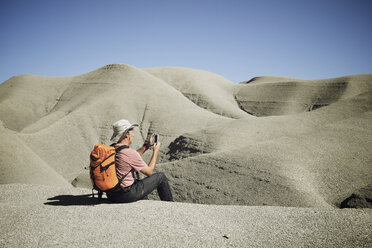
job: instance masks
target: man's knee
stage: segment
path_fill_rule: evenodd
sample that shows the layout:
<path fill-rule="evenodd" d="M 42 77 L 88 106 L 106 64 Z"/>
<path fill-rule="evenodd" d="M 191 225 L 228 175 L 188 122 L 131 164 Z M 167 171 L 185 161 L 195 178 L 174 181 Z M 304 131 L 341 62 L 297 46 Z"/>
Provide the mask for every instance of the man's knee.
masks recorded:
<path fill-rule="evenodd" d="M 167 178 L 164 172 L 158 172 L 156 173 L 158 178 L 160 182 L 166 181 L 167 179 Z"/>
<path fill-rule="evenodd" d="M 168 179 L 164 172 L 157 172 L 156 174 L 157 180 L 160 184 L 161 183 L 168 182 Z"/>

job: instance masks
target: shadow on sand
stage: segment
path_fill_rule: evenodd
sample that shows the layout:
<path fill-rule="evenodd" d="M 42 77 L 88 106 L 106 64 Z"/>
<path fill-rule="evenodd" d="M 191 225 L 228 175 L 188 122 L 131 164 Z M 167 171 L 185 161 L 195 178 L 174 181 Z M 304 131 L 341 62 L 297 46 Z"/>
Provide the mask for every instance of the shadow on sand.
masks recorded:
<path fill-rule="evenodd" d="M 105 198 L 103 198 L 99 200 L 97 197 L 95 198 L 92 197 L 92 194 L 86 194 L 82 195 L 60 195 L 50 198 L 46 199 L 50 202 L 45 202 L 44 205 L 63 206 L 82 206 L 93 205 L 103 204 L 107 204 L 111 203 Z"/>

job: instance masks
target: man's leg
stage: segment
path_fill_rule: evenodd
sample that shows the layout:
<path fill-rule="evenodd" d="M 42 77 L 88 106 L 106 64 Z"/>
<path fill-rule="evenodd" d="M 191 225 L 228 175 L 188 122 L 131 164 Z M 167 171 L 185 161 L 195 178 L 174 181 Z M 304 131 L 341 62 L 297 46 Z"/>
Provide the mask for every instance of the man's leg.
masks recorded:
<path fill-rule="evenodd" d="M 154 190 L 157 189 L 158 193 L 159 196 L 162 201 L 173 201 L 171 190 L 169 185 L 168 180 L 163 172 L 158 172 L 160 173 L 155 173 L 152 175 L 148 177 L 141 180 L 140 180 L 143 185 L 143 197 L 145 197 L 149 194 Z"/>

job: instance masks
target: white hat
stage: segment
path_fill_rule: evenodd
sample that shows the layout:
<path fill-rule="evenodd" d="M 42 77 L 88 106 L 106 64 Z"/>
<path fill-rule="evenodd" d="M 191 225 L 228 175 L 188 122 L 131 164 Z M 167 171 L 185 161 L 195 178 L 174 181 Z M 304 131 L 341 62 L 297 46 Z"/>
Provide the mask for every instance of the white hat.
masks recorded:
<path fill-rule="evenodd" d="M 124 133 L 128 132 L 127 131 L 135 126 L 140 126 L 137 124 L 132 124 L 127 120 L 123 119 L 118 121 L 113 124 L 113 134 L 110 140 L 112 142 L 116 143 L 120 140 Z"/>

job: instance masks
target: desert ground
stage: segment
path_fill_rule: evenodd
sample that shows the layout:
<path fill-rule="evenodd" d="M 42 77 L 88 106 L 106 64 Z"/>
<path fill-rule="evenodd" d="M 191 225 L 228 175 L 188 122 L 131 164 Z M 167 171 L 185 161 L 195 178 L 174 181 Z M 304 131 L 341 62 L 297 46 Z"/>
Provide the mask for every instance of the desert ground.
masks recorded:
<path fill-rule="evenodd" d="M 175 67 L 139 68 L 123 64 L 110 64 L 85 74 L 69 77 L 51 77 L 30 75 L 15 76 L 0 84 L 0 204 L 1 222 L 0 247 L 270 247 L 372 247 L 372 74 L 353 75 L 336 78 L 312 80 L 273 76 L 261 76 L 239 83 L 234 83 L 216 74 L 201 70 Z M 113 204 L 104 199 L 100 201 L 91 197 L 91 184 L 89 176 L 89 154 L 96 143 L 110 144 L 113 123 L 120 119 L 127 119 L 133 123 L 138 123 L 132 148 L 139 148 L 152 132 L 160 135 L 161 147 L 156 171 L 163 171 L 169 179 L 175 202 L 160 202 L 155 192 L 149 199 L 129 204 Z M 151 149 L 142 156 L 147 163 L 152 155 Z"/>

